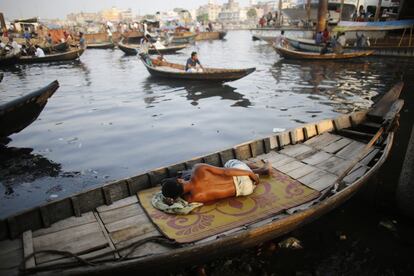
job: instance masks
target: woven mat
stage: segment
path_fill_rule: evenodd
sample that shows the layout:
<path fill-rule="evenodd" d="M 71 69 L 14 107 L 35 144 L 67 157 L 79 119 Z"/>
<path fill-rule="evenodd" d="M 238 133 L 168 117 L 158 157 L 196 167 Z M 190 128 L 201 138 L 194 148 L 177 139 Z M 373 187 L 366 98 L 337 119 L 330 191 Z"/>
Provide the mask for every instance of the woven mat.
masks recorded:
<path fill-rule="evenodd" d="M 152 206 L 151 201 L 152 197 L 156 192 L 160 191 L 160 187 L 156 187 L 138 192 L 138 196 L 141 204 L 152 221 L 165 236 L 180 243 L 185 243 L 197 241 L 226 231 L 241 226 L 255 222 L 269 217 L 282 211 L 302 204 L 312 200 L 319 196 L 319 192 L 306 186 L 286 175 L 278 171 L 274 170 L 271 177 L 261 177 L 261 181 L 252 195 L 241 197 L 236 197 L 224 199 L 213 203 L 206 204 L 187 215 L 175 215 L 167 214 L 156 209 Z"/>

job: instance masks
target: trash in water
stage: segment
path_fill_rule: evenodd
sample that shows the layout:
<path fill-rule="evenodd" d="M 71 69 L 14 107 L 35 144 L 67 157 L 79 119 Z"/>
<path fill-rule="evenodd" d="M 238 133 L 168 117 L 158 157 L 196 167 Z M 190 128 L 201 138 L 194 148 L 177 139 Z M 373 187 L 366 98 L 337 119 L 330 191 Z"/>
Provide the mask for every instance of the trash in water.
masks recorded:
<path fill-rule="evenodd" d="M 298 249 L 302 249 L 303 248 L 300 241 L 297 239 L 293 237 L 290 237 L 278 243 L 279 247 L 282 248 Z"/>
<path fill-rule="evenodd" d="M 283 128 L 273 128 L 273 133 L 276 133 L 285 131 L 285 129 Z"/>
<path fill-rule="evenodd" d="M 397 230 L 397 229 L 394 222 L 389 220 L 383 220 L 379 222 L 379 225 L 393 232 L 396 232 Z"/>

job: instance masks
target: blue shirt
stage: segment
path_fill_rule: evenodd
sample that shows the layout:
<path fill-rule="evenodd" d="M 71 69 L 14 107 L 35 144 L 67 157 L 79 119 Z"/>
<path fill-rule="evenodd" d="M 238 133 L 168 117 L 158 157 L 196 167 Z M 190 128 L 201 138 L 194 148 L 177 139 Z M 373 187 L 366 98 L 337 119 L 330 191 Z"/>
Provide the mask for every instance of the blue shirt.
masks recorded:
<path fill-rule="evenodd" d="M 192 58 L 189 58 L 186 63 L 186 67 L 185 70 L 187 71 L 189 68 L 196 67 L 196 66 L 198 63 L 201 67 L 201 65 L 198 59 L 194 61 Z"/>

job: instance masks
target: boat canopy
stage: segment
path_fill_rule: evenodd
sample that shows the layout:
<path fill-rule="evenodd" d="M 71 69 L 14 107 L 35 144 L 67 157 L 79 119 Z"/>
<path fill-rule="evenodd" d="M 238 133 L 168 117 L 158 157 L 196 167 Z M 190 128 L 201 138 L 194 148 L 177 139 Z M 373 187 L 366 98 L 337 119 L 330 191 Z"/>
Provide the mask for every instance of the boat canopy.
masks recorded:
<path fill-rule="evenodd" d="M 393 30 L 402 29 L 413 28 L 414 24 L 414 20 L 409 19 L 407 20 L 390 21 L 370 22 L 364 22 L 344 21 L 340 21 L 333 31 L 335 32 L 358 31 L 380 31 Z"/>

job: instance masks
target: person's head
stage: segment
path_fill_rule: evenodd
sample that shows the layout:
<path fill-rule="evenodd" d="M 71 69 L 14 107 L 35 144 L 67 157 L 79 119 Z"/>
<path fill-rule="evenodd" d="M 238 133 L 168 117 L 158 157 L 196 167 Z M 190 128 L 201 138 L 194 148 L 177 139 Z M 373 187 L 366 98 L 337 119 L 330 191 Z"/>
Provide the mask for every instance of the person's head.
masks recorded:
<path fill-rule="evenodd" d="M 39 45 L 35 45 L 36 50 L 37 49 L 41 47 Z"/>
<path fill-rule="evenodd" d="M 196 60 L 197 58 L 197 52 L 192 52 L 191 55 L 191 59 Z"/>
<path fill-rule="evenodd" d="M 284 35 L 285 31 L 283 29 L 281 32 L 281 35 Z"/>
<path fill-rule="evenodd" d="M 48 33 L 48 37 L 51 37 L 51 33 Z"/>
<path fill-rule="evenodd" d="M 184 191 L 182 184 L 180 184 L 177 180 L 177 178 L 166 178 L 161 181 L 162 189 L 162 193 L 164 197 L 168 198 L 175 199 L 183 195 Z"/>

